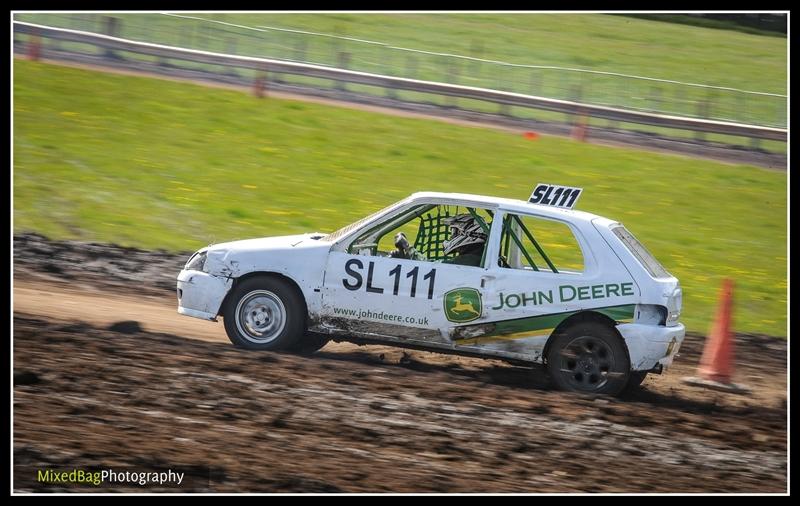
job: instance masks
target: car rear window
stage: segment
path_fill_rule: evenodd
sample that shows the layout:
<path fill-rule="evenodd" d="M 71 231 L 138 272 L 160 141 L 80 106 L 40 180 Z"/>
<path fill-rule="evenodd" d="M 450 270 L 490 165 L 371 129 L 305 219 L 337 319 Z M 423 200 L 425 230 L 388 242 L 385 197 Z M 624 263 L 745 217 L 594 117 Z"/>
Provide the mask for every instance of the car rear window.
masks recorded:
<path fill-rule="evenodd" d="M 647 270 L 652 277 L 657 278 L 666 278 L 672 276 L 624 226 L 620 225 L 612 229 L 613 232 L 627 248 L 638 260 L 643 267 Z"/>

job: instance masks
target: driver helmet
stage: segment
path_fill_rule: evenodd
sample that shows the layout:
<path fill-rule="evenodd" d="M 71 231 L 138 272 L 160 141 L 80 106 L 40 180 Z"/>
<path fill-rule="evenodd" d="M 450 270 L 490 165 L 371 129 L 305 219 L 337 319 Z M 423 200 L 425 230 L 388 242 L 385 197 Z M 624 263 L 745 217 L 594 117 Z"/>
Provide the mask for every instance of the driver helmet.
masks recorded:
<path fill-rule="evenodd" d="M 480 245 L 485 244 L 488 236 L 476 219 L 470 214 L 460 214 L 443 220 L 450 230 L 450 235 L 449 239 L 444 241 L 443 245 L 445 256 L 455 252 L 461 252 L 469 246 Z"/>

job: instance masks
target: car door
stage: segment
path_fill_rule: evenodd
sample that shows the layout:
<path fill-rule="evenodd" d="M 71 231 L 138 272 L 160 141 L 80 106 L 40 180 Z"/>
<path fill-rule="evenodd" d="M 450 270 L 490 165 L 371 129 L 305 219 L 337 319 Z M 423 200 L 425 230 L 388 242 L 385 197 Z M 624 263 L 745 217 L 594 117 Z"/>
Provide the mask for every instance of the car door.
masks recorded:
<path fill-rule="evenodd" d="M 398 338 L 431 341 L 441 341 L 441 334 L 431 312 L 431 302 L 435 299 L 442 277 L 441 266 L 435 263 L 378 256 L 368 256 L 344 252 L 332 252 L 329 256 L 323 285 L 322 312 L 323 324 L 335 328 L 369 334 L 374 337 L 393 336 Z"/>
<path fill-rule="evenodd" d="M 343 251 L 332 251 L 329 256 L 324 279 L 321 317 L 323 325 L 336 329 L 368 334 L 372 337 L 419 341 L 451 346 L 453 342 L 449 333 L 451 326 L 481 321 L 487 317 L 483 297 L 488 281 L 486 268 L 433 261 L 408 260 L 370 254 L 360 251 L 350 252 L 348 247 Z M 490 236 L 486 247 L 492 243 Z"/>

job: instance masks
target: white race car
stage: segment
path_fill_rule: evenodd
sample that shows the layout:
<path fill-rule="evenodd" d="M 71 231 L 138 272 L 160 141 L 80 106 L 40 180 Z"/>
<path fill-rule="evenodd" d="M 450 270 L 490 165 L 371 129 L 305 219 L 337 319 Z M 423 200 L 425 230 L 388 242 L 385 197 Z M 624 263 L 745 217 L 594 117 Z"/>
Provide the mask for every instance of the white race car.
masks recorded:
<path fill-rule="evenodd" d="M 528 201 L 462 194 L 420 192 L 330 234 L 315 233 L 237 241 L 209 246 L 193 254 L 177 278 L 178 310 L 181 314 L 213 321 L 222 315 L 227 335 L 236 346 L 258 350 L 316 351 L 329 340 L 387 344 L 414 349 L 505 360 L 513 363 L 545 364 L 558 388 L 615 395 L 670 365 L 684 339 L 685 329 L 679 320 L 683 295 L 678 281 L 619 222 L 572 209 L 581 189 L 539 184 Z"/>

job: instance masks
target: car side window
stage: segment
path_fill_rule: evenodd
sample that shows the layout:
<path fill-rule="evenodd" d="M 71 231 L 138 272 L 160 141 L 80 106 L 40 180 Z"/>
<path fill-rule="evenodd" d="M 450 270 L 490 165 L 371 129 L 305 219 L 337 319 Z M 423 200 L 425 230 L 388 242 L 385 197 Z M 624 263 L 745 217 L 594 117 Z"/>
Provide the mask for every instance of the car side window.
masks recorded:
<path fill-rule="evenodd" d="M 565 222 L 526 215 L 505 214 L 501 236 L 499 265 L 506 268 L 540 272 L 575 274 L 583 273 L 584 261 L 581 248 L 571 228 Z"/>
<path fill-rule="evenodd" d="M 370 256 L 388 256 L 401 259 L 479 266 L 483 263 L 493 216 L 492 212 L 481 208 L 447 205 L 426 204 L 414 207 L 366 230 L 353 241 L 348 248 L 349 253 Z M 456 237 L 462 238 L 456 241 Z"/>

